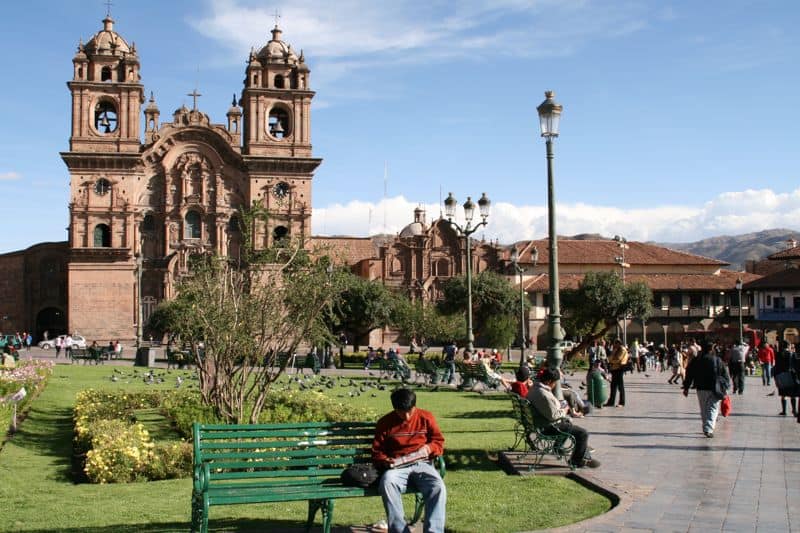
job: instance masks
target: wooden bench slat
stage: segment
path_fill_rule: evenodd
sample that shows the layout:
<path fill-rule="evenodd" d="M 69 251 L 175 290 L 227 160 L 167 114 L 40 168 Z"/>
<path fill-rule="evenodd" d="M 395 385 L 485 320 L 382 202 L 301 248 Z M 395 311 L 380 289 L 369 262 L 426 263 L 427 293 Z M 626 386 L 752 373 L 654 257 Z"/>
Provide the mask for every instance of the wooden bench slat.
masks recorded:
<path fill-rule="evenodd" d="M 345 455 L 349 456 L 362 454 L 366 455 L 370 453 L 370 449 L 366 447 L 356 448 L 348 447 L 346 448 L 335 448 L 331 449 L 319 448 L 307 448 L 300 450 L 281 450 L 258 452 L 247 451 L 225 452 L 211 453 L 203 454 L 203 459 L 214 462 L 224 460 L 248 458 L 261 459 L 293 457 L 293 458 L 311 456 L 330 456 Z"/>
<path fill-rule="evenodd" d="M 205 437 L 212 435 L 216 431 L 238 431 L 244 433 L 253 431 L 272 430 L 276 430 L 280 431 L 292 429 L 297 429 L 309 431 L 316 429 L 321 429 L 330 431 L 338 429 L 370 428 L 374 429 L 375 423 L 354 421 L 352 422 L 309 422 L 305 423 L 299 422 L 280 423 L 270 424 L 199 424 L 199 428 Z"/>
<path fill-rule="evenodd" d="M 282 478 L 296 478 L 301 475 L 308 477 L 338 477 L 341 473 L 346 465 L 342 465 L 341 467 L 324 469 L 318 468 L 303 470 L 263 470 L 245 471 L 241 470 L 212 472 L 213 478 L 223 480 L 259 478 L 267 479 Z M 213 487 L 213 481 L 208 485 Z"/>
<path fill-rule="evenodd" d="M 301 440 L 281 440 L 271 441 L 265 444 L 264 440 L 254 441 L 202 442 L 202 448 L 208 450 L 263 449 L 267 448 L 274 449 L 278 449 L 300 447 L 312 448 L 316 446 L 371 446 L 374 436 L 370 435 L 357 438 L 305 438 Z"/>

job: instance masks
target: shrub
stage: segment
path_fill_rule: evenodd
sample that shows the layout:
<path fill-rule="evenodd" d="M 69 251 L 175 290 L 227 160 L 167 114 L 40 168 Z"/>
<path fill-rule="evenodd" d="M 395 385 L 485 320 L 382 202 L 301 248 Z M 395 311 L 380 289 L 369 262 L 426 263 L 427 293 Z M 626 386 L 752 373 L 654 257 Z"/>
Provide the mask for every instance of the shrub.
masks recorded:
<path fill-rule="evenodd" d="M 146 469 L 146 476 L 148 480 L 160 480 L 187 477 L 192 474 L 193 458 L 193 450 L 192 445 L 188 442 L 174 442 L 170 443 L 156 443 L 153 449 L 152 458 Z"/>
<path fill-rule="evenodd" d="M 86 453 L 85 472 L 89 480 L 94 483 L 124 483 L 146 478 L 149 465 L 153 457 L 153 450 L 154 444 L 150 438 L 149 434 L 142 424 L 129 424 L 120 420 L 100 420 L 91 424 L 91 449 Z"/>

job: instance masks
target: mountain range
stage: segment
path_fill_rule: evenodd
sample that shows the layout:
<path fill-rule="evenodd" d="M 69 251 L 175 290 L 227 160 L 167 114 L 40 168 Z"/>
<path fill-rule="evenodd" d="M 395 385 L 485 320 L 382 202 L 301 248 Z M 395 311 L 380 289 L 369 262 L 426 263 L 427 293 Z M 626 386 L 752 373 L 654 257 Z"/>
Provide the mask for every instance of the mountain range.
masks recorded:
<path fill-rule="evenodd" d="M 654 242 L 648 242 L 651 244 L 723 261 L 730 263 L 730 270 L 744 270 L 744 266 L 747 261 L 758 261 L 774 253 L 790 247 L 789 239 L 794 239 L 800 241 L 800 232 L 782 228 L 780 229 L 772 229 L 739 235 L 727 235 L 712 237 L 693 242 L 680 243 Z M 608 238 L 597 234 L 590 234 L 586 233 L 572 236 L 567 238 L 582 240 L 591 240 Z"/>
<path fill-rule="evenodd" d="M 761 260 L 774 253 L 788 248 L 790 239 L 800 240 L 800 232 L 787 229 L 770 229 L 757 232 L 730 236 L 718 236 L 687 243 L 655 243 L 669 248 L 716 259 L 730 263 L 730 270 L 743 270 L 745 262 L 751 260 Z"/>

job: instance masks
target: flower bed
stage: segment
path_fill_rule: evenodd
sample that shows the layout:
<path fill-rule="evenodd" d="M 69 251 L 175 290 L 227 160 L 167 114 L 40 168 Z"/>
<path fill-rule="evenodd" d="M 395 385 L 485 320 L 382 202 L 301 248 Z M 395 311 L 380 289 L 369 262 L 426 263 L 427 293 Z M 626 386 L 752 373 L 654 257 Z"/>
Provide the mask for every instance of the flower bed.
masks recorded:
<path fill-rule="evenodd" d="M 17 412 L 18 420 L 26 411 L 32 401 L 39 394 L 46 384 L 49 377 L 52 373 L 54 364 L 50 361 L 42 361 L 29 359 L 18 362 L 16 368 L 7 370 L 0 370 L 0 398 L 8 398 L 24 387 L 27 393 L 26 397 L 17 404 Z M 13 402 L 3 400 L 0 404 L 0 426 L 4 435 L 6 429 L 10 427 L 14 409 Z"/>
<path fill-rule="evenodd" d="M 186 477 L 190 476 L 192 463 L 191 428 L 193 422 L 220 423 L 211 409 L 203 405 L 197 391 L 164 391 L 112 392 L 89 389 L 78 393 L 74 410 L 74 453 L 77 467 L 91 483 L 118 483 Z M 306 391 L 302 393 L 276 390 L 268 394 L 259 423 L 355 420 L 374 420 L 377 416 L 370 411 L 336 402 L 318 392 Z M 158 409 L 170 422 L 177 432 L 176 440 L 154 441 L 150 433 L 137 418 L 137 412 Z"/>

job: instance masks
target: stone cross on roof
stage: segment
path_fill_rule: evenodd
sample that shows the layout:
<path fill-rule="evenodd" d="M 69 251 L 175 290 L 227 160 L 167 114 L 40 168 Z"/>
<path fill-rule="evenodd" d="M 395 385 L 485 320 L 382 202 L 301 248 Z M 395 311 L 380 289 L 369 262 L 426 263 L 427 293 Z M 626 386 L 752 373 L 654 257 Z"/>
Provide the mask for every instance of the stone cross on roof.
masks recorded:
<path fill-rule="evenodd" d="M 197 110 L 197 97 L 202 96 L 202 94 L 198 93 L 196 88 L 195 88 L 192 93 L 188 93 L 187 96 L 192 96 L 193 98 L 193 110 Z"/>

